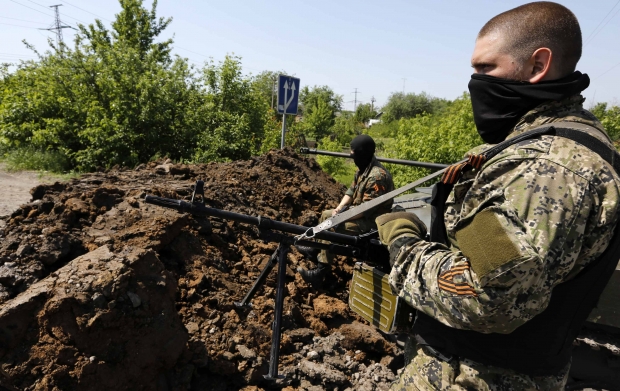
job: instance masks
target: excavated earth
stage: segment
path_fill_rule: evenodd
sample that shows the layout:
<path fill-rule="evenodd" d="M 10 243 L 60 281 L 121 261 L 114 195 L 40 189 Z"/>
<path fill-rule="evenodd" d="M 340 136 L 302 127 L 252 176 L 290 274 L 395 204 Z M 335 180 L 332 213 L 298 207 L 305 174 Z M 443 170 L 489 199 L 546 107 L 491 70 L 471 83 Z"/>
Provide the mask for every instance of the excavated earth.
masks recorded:
<path fill-rule="evenodd" d="M 241 300 L 278 245 L 263 241 L 257 227 L 214 218 L 199 218 L 143 203 L 146 194 L 188 200 L 191 196 L 190 186 L 197 178 L 205 181 L 206 202 L 211 207 L 308 226 L 315 225 L 322 210 L 336 206 L 345 189 L 320 169 L 316 162 L 285 149 L 246 161 L 200 165 L 182 165 L 159 161 L 130 170 L 115 169 L 104 173 L 92 173 L 68 182 L 37 186 L 31 190 L 32 200 L 5 218 L 5 227 L 0 230 L 0 390 L 304 390 L 387 389 L 403 362 L 402 352 L 394 342 L 351 312 L 346 303 L 354 260 L 338 256 L 333 269 L 320 291 L 306 284 L 294 270 L 306 260 L 294 249 L 288 255 L 280 369 L 285 378 L 274 381 L 262 378 L 268 372 L 277 267 L 273 270 L 254 298 L 252 308 L 238 308 L 233 302 Z"/>

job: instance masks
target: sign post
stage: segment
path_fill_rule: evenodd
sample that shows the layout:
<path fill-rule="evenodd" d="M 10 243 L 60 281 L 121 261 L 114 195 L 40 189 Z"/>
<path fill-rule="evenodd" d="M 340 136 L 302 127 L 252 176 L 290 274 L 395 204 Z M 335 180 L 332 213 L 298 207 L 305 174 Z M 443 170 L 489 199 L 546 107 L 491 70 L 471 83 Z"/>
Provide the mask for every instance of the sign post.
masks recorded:
<path fill-rule="evenodd" d="M 283 114 L 282 121 L 281 148 L 282 150 L 285 144 L 286 122 L 286 115 L 296 115 L 298 111 L 298 107 L 300 84 L 300 79 L 285 75 L 278 75 L 278 103 L 277 107 L 278 113 Z"/>

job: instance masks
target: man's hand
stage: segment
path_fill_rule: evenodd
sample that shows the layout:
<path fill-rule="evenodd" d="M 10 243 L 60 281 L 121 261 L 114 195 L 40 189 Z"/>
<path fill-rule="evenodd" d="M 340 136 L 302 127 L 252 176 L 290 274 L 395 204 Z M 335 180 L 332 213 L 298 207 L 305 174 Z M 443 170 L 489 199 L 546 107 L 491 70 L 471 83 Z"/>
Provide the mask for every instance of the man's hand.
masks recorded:
<path fill-rule="evenodd" d="M 332 212 L 332 216 L 334 216 L 338 214 L 339 212 L 340 214 L 340 209 L 336 208 L 337 209 L 333 209 Z"/>
<path fill-rule="evenodd" d="M 415 237 L 422 240 L 426 235 L 427 229 L 425 225 L 414 213 L 404 212 L 397 212 L 382 215 L 376 218 L 376 221 L 380 240 L 384 245 L 389 246 L 397 239 L 402 236 Z"/>

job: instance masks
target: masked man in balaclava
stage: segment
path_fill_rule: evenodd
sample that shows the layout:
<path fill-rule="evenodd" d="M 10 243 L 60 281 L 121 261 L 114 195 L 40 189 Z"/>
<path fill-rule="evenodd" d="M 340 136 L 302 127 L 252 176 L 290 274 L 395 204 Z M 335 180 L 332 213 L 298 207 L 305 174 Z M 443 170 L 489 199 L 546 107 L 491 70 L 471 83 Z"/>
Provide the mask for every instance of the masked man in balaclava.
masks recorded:
<path fill-rule="evenodd" d="M 321 222 L 339 213 L 346 207 L 355 206 L 380 196 L 395 189 L 391 175 L 374 156 L 376 146 L 374 141 L 369 135 L 359 135 L 353 139 L 350 145 L 351 149 L 351 157 L 358 169 L 355 174 L 352 184 L 345 194 L 339 205 L 334 209 L 323 211 L 320 221 Z M 367 211 L 353 219 L 336 227 L 335 232 L 353 235 L 360 235 L 376 228 L 375 218 L 391 210 L 392 204 L 391 200 Z M 298 250 L 310 258 L 317 258 L 317 268 L 311 269 L 298 268 L 298 271 L 304 280 L 316 285 L 322 282 L 329 269 L 334 257 L 329 251 L 322 251 L 317 255 L 314 249 L 301 246 L 297 246 Z"/>
<path fill-rule="evenodd" d="M 590 85 L 588 76 L 575 70 L 582 51 L 581 31 L 576 16 L 562 5 L 550 2 L 528 3 L 493 17 L 478 34 L 471 62 L 474 72 L 469 83 L 474 119 L 478 132 L 486 144 L 471 151 L 469 163 L 450 167 L 434 195 L 451 185 L 442 202 L 433 201 L 433 206 L 444 210 L 433 217 L 430 242 L 425 240 L 426 228 L 413 214 L 402 212 L 380 216 L 377 221 L 380 240 L 388 246 L 392 267 L 389 279 L 392 290 L 417 311 L 405 357 L 406 365 L 392 390 L 564 390 L 570 371 L 573 342 L 618 262 L 616 230 L 620 214 L 620 178 L 613 145 L 600 122 L 583 107 L 582 91 Z M 541 136 L 531 130 L 551 127 L 574 131 Z M 507 140 L 505 144 L 491 150 L 491 145 Z M 500 150 L 491 158 L 480 154 Z"/>

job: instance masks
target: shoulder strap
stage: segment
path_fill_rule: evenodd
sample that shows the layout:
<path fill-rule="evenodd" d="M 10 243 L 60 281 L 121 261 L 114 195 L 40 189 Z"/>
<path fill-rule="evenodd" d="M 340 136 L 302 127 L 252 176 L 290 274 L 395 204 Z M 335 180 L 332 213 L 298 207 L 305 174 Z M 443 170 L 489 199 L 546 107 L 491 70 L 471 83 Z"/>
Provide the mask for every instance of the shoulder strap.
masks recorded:
<path fill-rule="evenodd" d="M 620 154 L 613 146 L 608 136 L 594 127 L 580 123 L 574 122 L 562 121 L 544 125 L 530 130 L 498 144 L 477 155 L 472 155 L 465 161 L 457 163 L 447 168 L 440 181 L 434 185 L 431 201 L 432 206 L 430 235 L 432 241 L 447 244 L 447 238 L 444 219 L 445 203 L 454 185 L 465 171 L 480 167 L 487 161 L 509 147 L 524 141 L 547 135 L 567 138 L 576 142 L 596 153 L 611 165 L 618 175 L 620 175 Z M 600 139 L 606 139 L 607 143 Z M 599 137 L 592 135 L 596 133 Z"/>
<path fill-rule="evenodd" d="M 485 151 L 481 154 L 488 160 L 507 148 L 518 143 L 545 135 L 557 136 L 567 138 L 580 144 L 596 153 L 613 167 L 616 172 L 620 176 L 620 154 L 611 144 L 611 140 L 603 133 L 591 126 L 574 122 L 563 121 L 547 124 L 530 130 L 496 145 Z M 610 142 L 606 143 L 591 134 L 597 132 Z"/>

